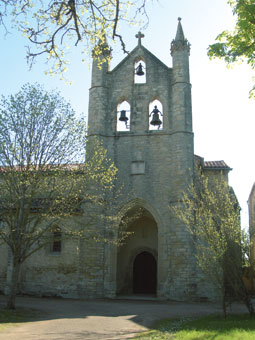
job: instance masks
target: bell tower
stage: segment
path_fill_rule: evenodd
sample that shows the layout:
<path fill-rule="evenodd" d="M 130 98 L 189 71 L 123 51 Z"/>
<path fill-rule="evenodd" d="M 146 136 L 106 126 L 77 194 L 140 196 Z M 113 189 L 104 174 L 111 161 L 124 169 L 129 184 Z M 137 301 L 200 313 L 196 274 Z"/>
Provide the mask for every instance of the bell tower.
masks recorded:
<path fill-rule="evenodd" d="M 193 174 L 194 160 L 192 123 L 191 90 L 189 75 L 189 59 L 190 45 L 184 35 L 180 18 L 179 18 L 176 36 L 171 45 L 172 67 L 167 66 L 142 45 L 143 34 L 139 32 L 136 36 L 138 43 L 129 55 L 110 71 L 106 62 L 100 69 L 93 61 L 92 80 L 90 92 L 89 117 L 89 135 L 98 135 L 118 169 L 118 186 L 123 188 L 126 201 L 120 202 L 118 209 L 123 209 L 123 216 L 138 209 L 144 212 L 140 221 L 130 227 L 134 235 L 127 239 L 125 245 L 117 249 L 107 250 L 105 266 L 105 295 L 112 296 L 119 293 L 132 293 L 138 288 L 134 286 L 134 264 L 143 259 L 152 257 L 156 264 L 155 293 L 161 297 L 187 300 L 191 292 L 190 272 L 192 268 L 190 239 L 185 227 L 175 220 L 170 208 L 177 203 L 190 180 Z M 127 206 L 131 207 L 131 212 L 125 210 Z"/>

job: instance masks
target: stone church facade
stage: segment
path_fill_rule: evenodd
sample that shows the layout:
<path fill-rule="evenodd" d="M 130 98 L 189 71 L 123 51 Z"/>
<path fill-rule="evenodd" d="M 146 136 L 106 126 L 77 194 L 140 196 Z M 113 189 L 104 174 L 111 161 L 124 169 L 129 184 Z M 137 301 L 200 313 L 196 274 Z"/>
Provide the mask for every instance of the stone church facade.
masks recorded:
<path fill-rule="evenodd" d="M 188 300 L 215 299 L 217 294 L 197 266 L 190 236 L 184 225 L 176 219 L 171 209 L 178 203 L 183 192 L 192 179 L 195 171 L 199 167 L 210 176 L 217 176 L 222 172 L 227 175 L 230 168 L 222 161 L 206 162 L 200 157 L 194 155 L 194 148 L 192 122 L 191 87 L 189 73 L 189 61 L 190 45 L 184 36 L 180 19 L 176 35 L 171 44 L 172 68 L 167 66 L 142 45 L 143 34 L 137 33 L 138 43 L 131 53 L 110 71 L 107 61 L 99 69 L 95 60 L 93 63 L 89 105 L 89 136 L 98 136 L 118 169 L 118 187 L 122 186 L 123 190 L 118 208 L 123 220 L 131 217 L 127 229 L 130 234 L 121 247 L 111 243 L 93 242 L 88 240 L 64 241 L 58 251 L 46 248 L 35 254 L 23 265 L 20 280 L 20 291 L 28 294 L 51 295 L 88 298 L 107 297 L 113 298 L 120 294 L 154 294 L 163 299 Z M 3 245 L 0 249 L 0 290 L 4 291 L 9 278 L 8 251 Z M 98 225 L 94 227 L 104 231 L 105 225 Z"/>

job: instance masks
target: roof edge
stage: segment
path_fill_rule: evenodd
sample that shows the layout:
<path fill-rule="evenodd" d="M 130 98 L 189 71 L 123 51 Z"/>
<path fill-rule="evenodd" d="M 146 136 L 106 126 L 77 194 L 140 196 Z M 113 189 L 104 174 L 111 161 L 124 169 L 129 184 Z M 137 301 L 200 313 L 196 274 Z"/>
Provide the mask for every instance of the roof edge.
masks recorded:
<path fill-rule="evenodd" d="M 114 72 L 123 64 L 124 64 L 127 59 L 133 54 L 134 54 L 137 49 L 142 49 L 148 54 L 155 60 L 168 70 L 173 68 L 169 67 L 165 64 L 158 58 L 153 54 L 145 47 L 142 44 L 141 46 L 137 45 L 127 56 L 116 65 L 113 69 L 108 72 L 110 73 Z"/>
<path fill-rule="evenodd" d="M 224 160 L 212 161 L 204 161 L 204 158 L 200 156 L 196 155 L 194 156 L 199 159 L 201 165 L 204 170 L 222 170 L 229 171 L 234 170 L 226 164 Z"/>

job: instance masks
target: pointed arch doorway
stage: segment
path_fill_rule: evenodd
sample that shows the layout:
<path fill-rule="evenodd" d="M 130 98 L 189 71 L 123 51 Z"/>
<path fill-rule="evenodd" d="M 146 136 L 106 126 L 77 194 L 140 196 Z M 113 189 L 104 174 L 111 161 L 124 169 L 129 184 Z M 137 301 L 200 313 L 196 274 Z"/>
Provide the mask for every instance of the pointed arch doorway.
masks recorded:
<path fill-rule="evenodd" d="M 117 288 L 116 293 L 120 295 L 141 294 L 157 294 L 157 270 L 158 236 L 158 228 L 155 220 L 149 211 L 141 207 L 135 207 L 127 213 L 127 218 L 130 222 L 127 226 L 128 237 L 124 241 L 122 245 L 118 247 L 117 256 Z"/>

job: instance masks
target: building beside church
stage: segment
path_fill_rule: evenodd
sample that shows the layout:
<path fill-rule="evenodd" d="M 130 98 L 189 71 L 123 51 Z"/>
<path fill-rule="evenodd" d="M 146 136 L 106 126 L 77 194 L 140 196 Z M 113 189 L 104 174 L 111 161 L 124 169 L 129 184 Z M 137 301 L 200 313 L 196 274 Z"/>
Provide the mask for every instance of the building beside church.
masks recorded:
<path fill-rule="evenodd" d="M 132 217 L 127 229 L 130 233 L 121 247 L 114 244 L 80 240 L 78 248 L 75 240 L 63 241 L 61 245 L 46 248 L 34 254 L 23 264 L 20 280 L 20 292 L 32 294 L 90 298 L 108 297 L 113 298 L 120 294 L 154 294 L 163 299 L 187 300 L 212 299 L 216 298 L 214 289 L 201 272 L 196 263 L 193 245 L 185 225 L 175 218 L 171 209 L 180 201 L 183 192 L 192 180 L 194 172 L 200 167 L 209 176 L 216 176 L 223 172 L 226 176 L 230 169 L 223 161 L 205 162 L 203 158 L 194 155 L 192 119 L 191 87 L 189 73 L 189 62 L 190 44 L 186 39 L 179 19 L 176 36 L 171 45 L 172 67 L 168 67 L 142 45 L 143 35 L 139 32 L 137 36 L 139 44 L 111 71 L 106 61 L 99 69 L 96 61 L 93 62 L 89 104 L 89 136 L 98 136 L 118 169 L 118 177 L 117 188 L 123 186 L 123 194 L 118 207 L 124 220 Z M 8 277 L 8 251 L 3 245 L 0 249 L 0 290 L 4 291 Z M 105 225 L 94 225 L 98 229 L 104 231 Z"/>

